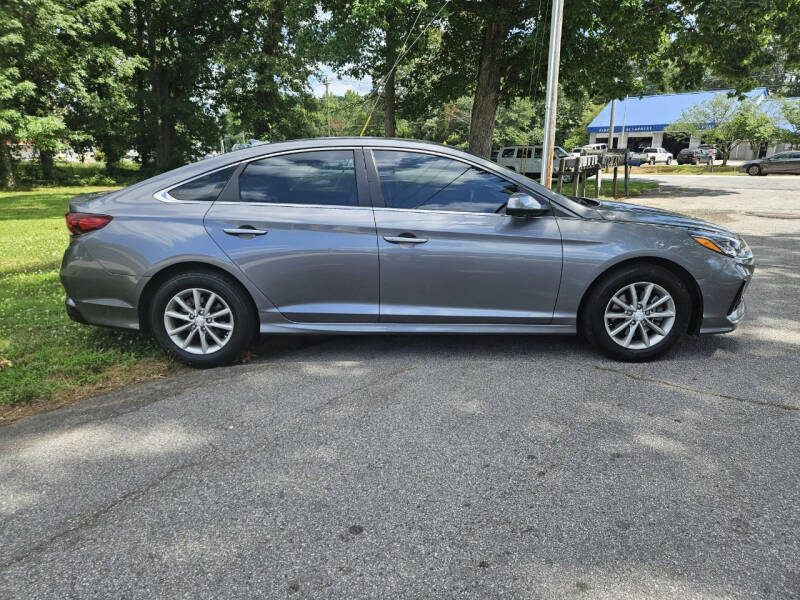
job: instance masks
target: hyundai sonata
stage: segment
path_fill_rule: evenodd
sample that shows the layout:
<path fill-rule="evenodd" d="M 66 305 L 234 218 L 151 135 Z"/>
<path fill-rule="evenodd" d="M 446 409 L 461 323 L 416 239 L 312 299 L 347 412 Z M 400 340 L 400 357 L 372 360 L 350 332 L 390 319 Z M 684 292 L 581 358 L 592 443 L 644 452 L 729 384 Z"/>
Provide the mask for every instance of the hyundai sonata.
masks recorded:
<path fill-rule="evenodd" d="M 185 166 L 107 195 L 74 198 L 65 219 L 72 236 L 61 269 L 68 315 L 79 322 L 149 331 L 166 351 L 193 365 L 207 368 L 237 359 L 257 334 L 368 333 L 474 334 L 478 333 L 583 334 L 596 348 L 619 360 L 647 360 L 661 355 L 684 334 L 732 332 L 744 314 L 743 294 L 755 269 L 751 249 L 738 235 L 710 223 L 653 208 L 561 196 L 516 173 L 451 147 L 395 139 L 337 138 L 294 141 L 252 147 Z"/>

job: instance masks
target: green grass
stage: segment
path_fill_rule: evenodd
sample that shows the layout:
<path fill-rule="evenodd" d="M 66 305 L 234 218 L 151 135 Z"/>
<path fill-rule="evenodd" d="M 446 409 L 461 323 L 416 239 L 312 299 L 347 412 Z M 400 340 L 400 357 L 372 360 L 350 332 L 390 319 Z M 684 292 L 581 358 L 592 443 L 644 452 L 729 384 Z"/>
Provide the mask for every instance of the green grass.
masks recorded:
<path fill-rule="evenodd" d="M 693 175 L 746 175 L 737 171 L 738 166 L 715 164 L 713 167 L 708 165 L 673 164 L 674 165 L 646 165 L 631 168 L 631 174 L 670 174 Z"/>
<path fill-rule="evenodd" d="M 659 185 L 653 182 L 638 181 L 630 180 L 628 198 L 639 195 L 648 190 L 657 189 Z M 606 174 L 602 176 L 601 185 L 601 191 L 600 195 L 602 199 L 613 200 L 612 191 L 612 182 L 610 174 Z M 595 181 L 593 177 L 586 181 L 586 196 L 591 198 L 595 197 Z M 624 179 L 619 177 L 617 183 L 617 200 L 624 200 Z M 562 193 L 566 195 L 573 195 L 572 183 L 567 184 L 565 182 L 562 187 Z M 552 189 L 557 189 L 555 182 Z M 580 188 L 577 193 L 580 195 Z"/>
<path fill-rule="evenodd" d="M 63 307 L 64 293 L 58 275 L 61 257 L 68 243 L 68 234 L 63 220 L 69 199 L 77 194 L 110 189 L 101 187 L 71 187 L 67 188 L 40 188 L 22 192 L 0 192 L 0 364 L 0 406 L 41 401 L 62 401 L 83 395 L 94 389 L 120 385 L 164 372 L 170 365 L 151 340 L 140 334 L 82 325 L 70 321 Z"/>

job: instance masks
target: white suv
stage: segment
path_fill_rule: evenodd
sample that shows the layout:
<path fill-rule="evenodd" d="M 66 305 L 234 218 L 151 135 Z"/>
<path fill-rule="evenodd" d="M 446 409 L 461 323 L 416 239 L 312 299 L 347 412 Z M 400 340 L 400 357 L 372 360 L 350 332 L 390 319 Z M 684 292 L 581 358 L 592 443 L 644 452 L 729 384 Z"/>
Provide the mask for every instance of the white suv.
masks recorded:
<path fill-rule="evenodd" d="M 661 147 L 649 147 L 642 150 L 634 152 L 630 157 L 634 160 L 641 160 L 650 164 L 653 165 L 659 162 L 663 162 L 669 166 L 672 162 L 673 158 L 674 158 L 672 154 Z"/>
<path fill-rule="evenodd" d="M 542 145 L 535 146 L 511 146 L 501 148 L 497 156 L 497 164 L 528 176 L 537 176 L 541 174 L 542 154 Z M 571 157 L 561 146 L 555 146 L 553 166 L 554 172 L 559 169 L 560 159 Z"/>

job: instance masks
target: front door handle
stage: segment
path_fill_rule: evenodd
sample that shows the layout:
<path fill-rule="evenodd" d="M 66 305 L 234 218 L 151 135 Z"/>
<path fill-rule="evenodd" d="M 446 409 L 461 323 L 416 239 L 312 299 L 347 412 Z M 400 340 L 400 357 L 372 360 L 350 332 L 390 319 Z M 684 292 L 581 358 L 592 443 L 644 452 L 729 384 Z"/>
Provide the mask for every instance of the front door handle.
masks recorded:
<path fill-rule="evenodd" d="M 390 243 L 399 244 L 405 243 L 414 244 L 420 244 L 425 243 L 429 240 L 425 238 L 410 237 L 400 236 L 384 236 L 384 240 Z"/>
<path fill-rule="evenodd" d="M 249 226 L 245 226 L 238 228 L 223 228 L 224 233 L 231 235 L 248 235 L 257 236 L 264 235 L 268 233 L 268 231 L 254 228 Z"/>

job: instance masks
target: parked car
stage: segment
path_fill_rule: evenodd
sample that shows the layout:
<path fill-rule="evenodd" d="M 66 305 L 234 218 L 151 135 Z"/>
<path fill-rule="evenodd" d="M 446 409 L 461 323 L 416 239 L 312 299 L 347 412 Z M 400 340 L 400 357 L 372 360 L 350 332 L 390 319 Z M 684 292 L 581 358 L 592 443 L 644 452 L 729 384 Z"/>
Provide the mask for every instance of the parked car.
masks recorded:
<path fill-rule="evenodd" d="M 800 174 L 800 150 L 794 150 L 777 153 L 767 158 L 757 159 L 746 161 L 737 169 L 741 172 L 746 172 L 752 176 L 772 174 Z"/>
<path fill-rule="evenodd" d="M 718 151 L 713 145 L 705 144 L 699 144 L 698 149 L 707 151 L 712 156 L 713 160 L 717 160 L 719 156 Z"/>
<path fill-rule="evenodd" d="M 508 146 L 501 149 L 498 155 L 497 164 L 516 172 L 524 174 L 531 177 L 539 177 L 541 173 L 543 147 L 540 145 L 535 146 Z M 553 168 L 554 172 L 558 170 L 561 158 L 569 158 L 570 154 L 566 152 L 561 146 L 555 146 L 554 151 Z M 571 181 L 571 175 L 566 175 L 564 179 L 565 183 Z"/>
<path fill-rule="evenodd" d="M 648 147 L 641 150 L 634 152 L 631 158 L 634 160 L 641 160 L 646 163 L 653 165 L 659 162 L 663 162 L 668 165 L 671 164 L 674 157 L 670 152 L 661 147 Z"/>
<path fill-rule="evenodd" d="M 744 315 L 743 295 L 755 268 L 751 250 L 742 238 L 721 226 L 658 209 L 562 196 L 524 176 L 454 148 L 416 141 L 375 138 L 336 138 L 284 142 L 252 147 L 175 169 L 119 191 L 72 199 L 66 221 L 71 237 L 60 271 L 69 316 L 80 322 L 148 331 L 167 352 L 196 367 L 210 367 L 237 359 L 257 334 L 472 334 L 479 333 L 574 334 L 580 332 L 599 349 L 616 359 L 638 361 L 659 357 L 685 333 L 732 332 Z"/>
<path fill-rule="evenodd" d="M 713 156 L 706 150 L 698 148 L 685 148 L 680 150 L 676 160 L 677 164 L 688 164 L 697 165 L 702 163 L 708 165 L 712 164 L 713 160 Z"/>
<path fill-rule="evenodd" d="M 605 143 L 595 143 L 593 144 L 587 144 L 579 147 L 573 148 L 571 154 L 580 156 L 581 155 L 605 155 L 608 151 L 608 145 Z"/>

